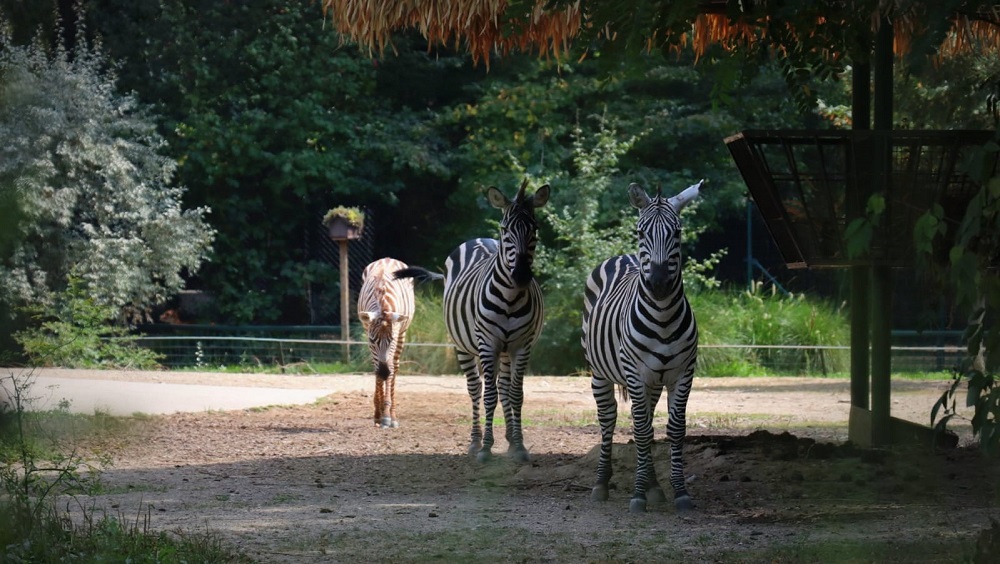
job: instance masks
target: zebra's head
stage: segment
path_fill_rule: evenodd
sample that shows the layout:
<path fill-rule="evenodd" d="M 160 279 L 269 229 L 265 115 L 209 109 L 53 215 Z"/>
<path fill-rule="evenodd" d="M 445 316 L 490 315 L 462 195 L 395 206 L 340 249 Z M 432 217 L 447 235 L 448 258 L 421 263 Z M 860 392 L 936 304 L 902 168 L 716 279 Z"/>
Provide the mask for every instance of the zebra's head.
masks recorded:
<path fill-rule="evenodd" d="M 535 209 L 543 206 L 548 202 L 550 188 L 548 184 L 543 185 L 530 196 L 525 196 L 526 179 L 513 199 L 509 199 L 495 187 L 490 187 L 487 191 L 487 199 L 493 207 L 504 211 L 500 226 L 500 257 L 503 265 L 517 287 L 522 288 L 528 285 L 533 277 L 532 269 L 537 235 L 537 222 L 535 216 Z"/>
<path fill-rule="evenodd" d="M 661 300 L 671 295 L 681 282 L 681 225 L 679 213 L 690 201 L 697 197 L 704 179 L 673 197 L 664 198 L 659 189 L 654 197 L 650 197 L 640 185 L 634 183 L 629 186 L 629 196 L 631 204 L 640 210 L 636 229 L 639 249 L 638 254 L 643 286 L 647 288 L 654 299 Z"/>
<path fill-rule="evenodd" d="M 378 378 L 384 380 L 392 374 L 390 369 L 397 345 L 398 324 L 403 323 L 408 320 L 408 316 L 394 312 L 376 311 L 359 312 L 359 317 L 366 330 L 375 373 Z"/>

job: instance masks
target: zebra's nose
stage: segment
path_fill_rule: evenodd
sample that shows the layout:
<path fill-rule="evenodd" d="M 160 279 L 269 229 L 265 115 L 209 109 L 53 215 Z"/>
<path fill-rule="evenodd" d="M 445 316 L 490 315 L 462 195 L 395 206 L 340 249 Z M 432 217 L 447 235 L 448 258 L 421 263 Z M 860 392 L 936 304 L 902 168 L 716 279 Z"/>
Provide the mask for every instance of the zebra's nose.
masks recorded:
<path fill-rule="evenodd" d="M 383 380 L 389 378 L 390 372 L 387 362 L 379 362 L 376 366 L 375 373 L 378 378 Z"/>
<path fill-rule="evenodd" d="M 532 257 L 527 254 L 518 254 L 515 260 L 515 265 L 512 273 L 512 277 L 515 283 L 518 287 L 522 288 L 528 285 L 532 279 L 533 275 L 532 268 Z"/>
<path fill-rule="evenodd" d="M 649 286 L 654 298 L 659 299 L 665 298 L 668 294 L 675 274 L 674 269 L 669 262 L 657 263 L 651 264 L 650 271 Z"/>

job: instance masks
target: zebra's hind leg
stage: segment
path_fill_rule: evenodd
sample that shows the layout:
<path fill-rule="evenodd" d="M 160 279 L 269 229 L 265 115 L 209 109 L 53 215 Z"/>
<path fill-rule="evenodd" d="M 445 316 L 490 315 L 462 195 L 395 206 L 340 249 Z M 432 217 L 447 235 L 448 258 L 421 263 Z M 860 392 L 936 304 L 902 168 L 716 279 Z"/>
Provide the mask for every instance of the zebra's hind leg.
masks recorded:
<path fill-rule="evenodd" d="M 609 496 L 609 482 L 613 473 L 612 466 L 612 450 L 614 433 L 617 421 L 617 401 L 615 397 L 615 387 L 612 381 L 593 375 L 591 385 L 597 408 L 597 413 L 601 430 L 600 455 L 597 470 L 597 478 L 591 493 L 591 500 L 596 501 L 606 501 Z"/>
<path fill-rule="evenodd" d="M 470 439 L 468 450 L 468 455 L 475 455 L 481 450 L 483 437 L 480 419 L 480 405 L 482 397 L 483 383 L 479 371 L 476 356 L 457 349 L 456 355 L 460 368 L 467 377 L 467 388 L 472 404 L 472 421 Z"/>

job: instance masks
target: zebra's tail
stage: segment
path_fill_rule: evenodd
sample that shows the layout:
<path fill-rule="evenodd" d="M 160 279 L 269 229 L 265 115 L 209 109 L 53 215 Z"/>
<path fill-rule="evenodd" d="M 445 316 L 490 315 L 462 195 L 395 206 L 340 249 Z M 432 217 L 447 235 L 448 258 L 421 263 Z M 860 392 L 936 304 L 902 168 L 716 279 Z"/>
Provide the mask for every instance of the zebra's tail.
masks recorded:
<path fill-rule="evenodd" d="M 411 278 L 420 283 L 438 280 L 442 280 L 445 278 L 443 274 L 432 272 L 424 268 L 415 266 L 405 268 L 394 271 L 393 275 L 395 279 Z"/>

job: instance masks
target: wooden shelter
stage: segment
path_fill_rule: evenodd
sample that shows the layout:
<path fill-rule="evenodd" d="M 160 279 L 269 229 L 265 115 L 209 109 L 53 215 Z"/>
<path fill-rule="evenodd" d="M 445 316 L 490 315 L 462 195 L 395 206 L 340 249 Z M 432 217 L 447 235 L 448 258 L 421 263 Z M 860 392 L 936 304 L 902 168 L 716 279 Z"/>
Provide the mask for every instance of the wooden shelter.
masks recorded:
<path fill-rule="evenodd" d="M 888 191 L 893 181 L 893 147 L 903 139 L 893 130 L 893 65 L 897 56 L 942 56 L 986 45 L 995 48 L 1000 44 L 1000 3 L 955 0 L 924 2 L 913 0 L 830 0 L 805 4 L 759 0 L 700 0 L 603 2 L 599 0 L 323 0 L 325 12 L 337 31 L 378 55 L 391 45 L 392 32 L 416 28 L 430 43 L 468 50 L 477 63 L 518 50 L 558 56 L 573 47 L 583 57 L 593 48 L 629 53 L 691 49 L 698 57 L 714 44 L 729 50 L 782 56 L 789 68 L 813 75 L 850 65 L 853 79 L 852 132 L 830 135 L 819 144 L 839 144 L 854 156 L 860 150 L 853 140 L 862 139 L 868 159 L 842 176 L 835 190 L 829 187 L 814 200 L 831 202 L 830 193 L 840 189 L 845 207 L 835 219 L 848 220 L 864 215 L 864 202 L 871 193 Z M 806 221 L 794 226 L 781 202 L 773 176 L 761 163 L 764 150 L 754 154 L 745 135 L 729 145 L 747 182 L 772 213 L 764 218 L 790 263 L 807 266 L 805 252 L 813 262 L 833 261 L 851 269 L 851 402 L 850 438 L 861 445 L 884 445 L 917 436 L 927 438 L 926 428 L 890 417 L 890 340 L 893 254 L 849 264 L 822 246 L 841 247 L 842 225 L 833 227 L 832 235 L 817 232 L 811 241 L 804 238 L 818 225 Z M 771 131 L 754 133 L 789 147 L 808 133 Z M 892 235 L 884 231 L 872 247 L 887 249 Z M 944 135 L 953 146 L 968 144 L 970 139 Z M 894 236 L 911 238 L 911 230 Z"/>

